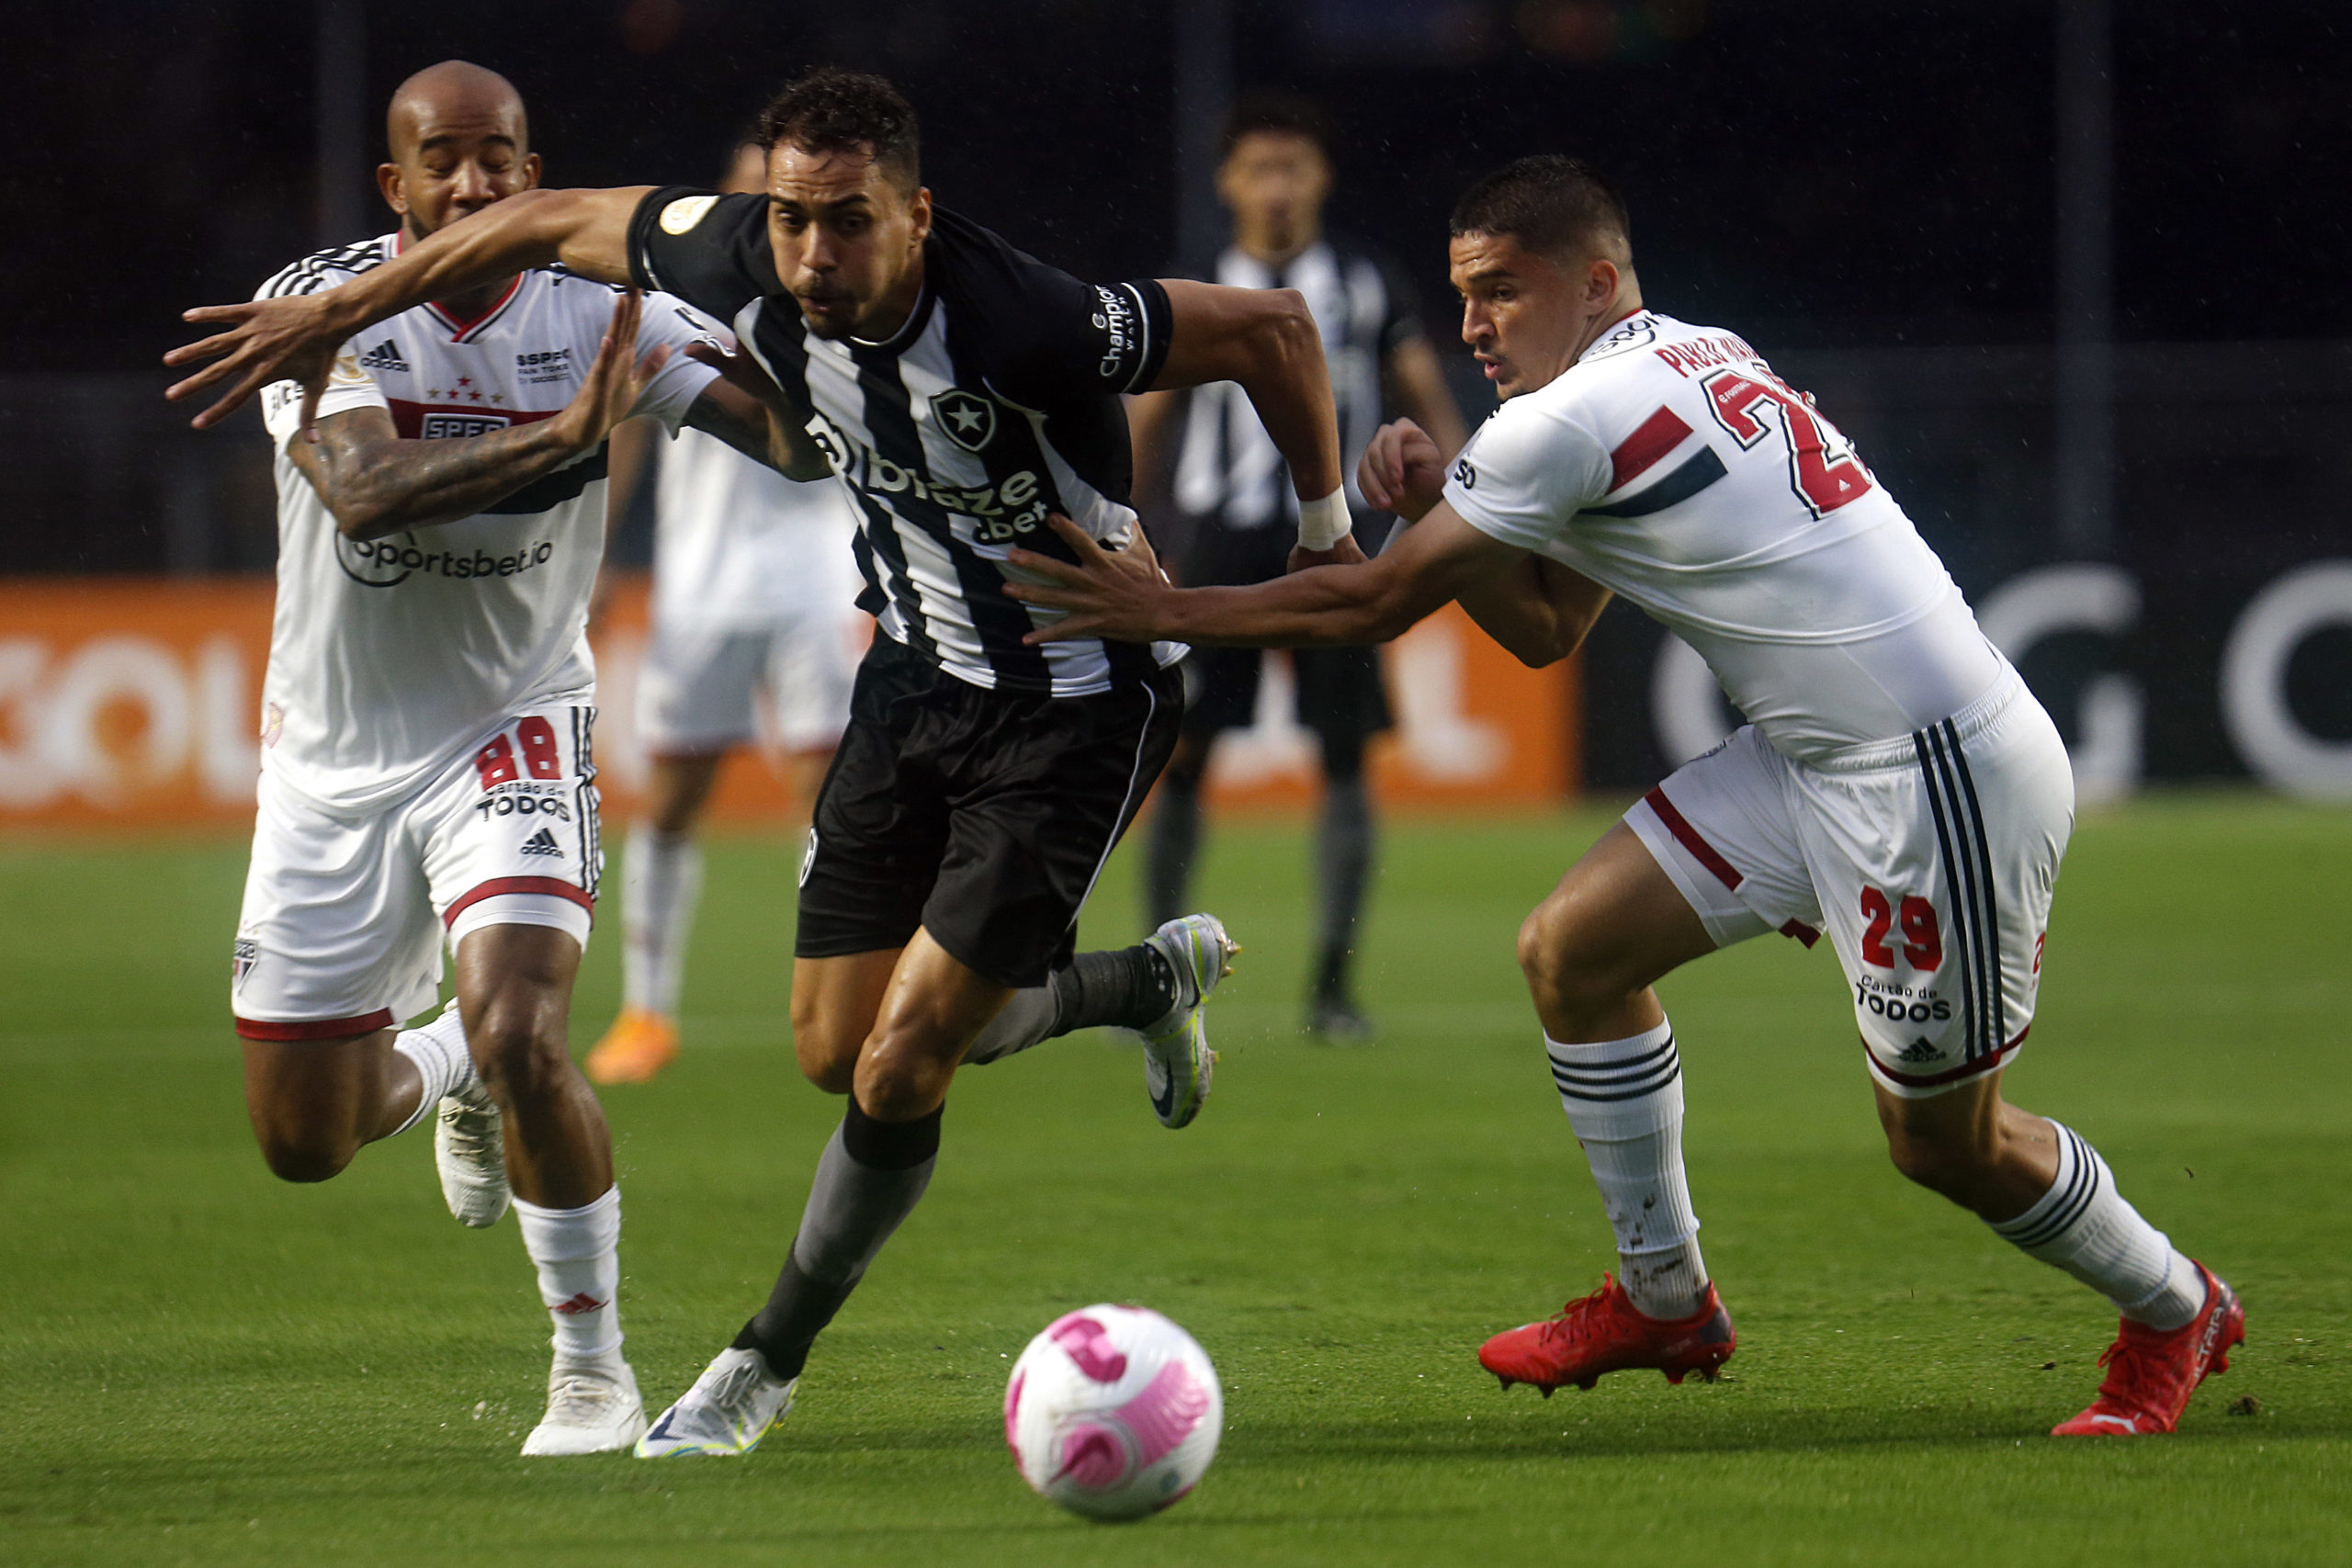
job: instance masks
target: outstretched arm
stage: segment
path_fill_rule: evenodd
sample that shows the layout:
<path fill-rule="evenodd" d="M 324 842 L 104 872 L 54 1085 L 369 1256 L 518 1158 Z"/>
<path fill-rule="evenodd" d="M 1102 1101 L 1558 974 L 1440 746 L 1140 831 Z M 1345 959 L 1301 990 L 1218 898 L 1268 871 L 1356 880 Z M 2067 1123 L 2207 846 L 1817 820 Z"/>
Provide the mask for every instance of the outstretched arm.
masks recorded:
<path fill-rule="evenodd" d="M 580 389 L 565 408 L 550 417 L 469 437 L 408 440 L 398 435 L 389 412 L 380 407 L 355 408 L 320 422 L 317 440 L 290 439 L 287 456 L 313 487 L 346 537 L 367 539 L 470 516 L 595 447 L 632 406 L 668 356 L 668 345 L 658 346 L 639 363 L 634 355 L 642 299 L 633 289 L 616 301 L 614 321 Z"/>
<path fill-rule="evenodd" d="M 1008 583 L 1006 592 L 1023 601 L 1069 612 L 1068 617 L 1028 637 L 1033 643 L 1088 636 L 1137 643 L 1165 638 L 1206 645 L 1277 646 L 1343 645 L 1389 640 L 1446 603 L 1510 570 L 1526 553 L 1487 536 L 1441 506 L 1375 558 L 1357 564 L 1315 567 L 1251 586 L 1180 590 L 1169 585 L 1141 538 L 1123 551 L 1107 552 L 1064 518 L 1049 520 L 1078 558 L 1075 565 L 1024 550 L 1011 551 L 1009 561 L 1042 581 Z"/>
<path fill-rule="evenodd" d="M 191 423 L 200 429 L 218 423 L 261 387 L 289 378 L 304 383 L 303 430 L 313 427 L 318 395 L 341 344 L 365 327 L 433 299 L 448 298 L 517 272 L 559 262 L 585 276 L 617 285 L 630 282 L 627 236 L 635 209 L 652 186 L 596 190 L 530 190 L 513 195 L 426 238 L 400 255 L 340 287 L 311 294 L 188 310 L 183 319 L 222 330 L 166 354 L 164 363 L 174 367 L 212 362 L 166 390 L 175 401 L 219 393 Z"/>
<path fill-rule="evenodd" d="M 1343 477 L 1334 401 L 1318 331 L 1301 294 L 1292 289 L 1259 289 L 1211 285 L 1185 279 L 1162 279 L 1173 315 L 1168 354 L 1151 390 L 1167 390 L 1227 380 L 1241 385 L 1291 472 L 1296 494 L 1301 502 L 1318 503 L 1342 487 Z"/>

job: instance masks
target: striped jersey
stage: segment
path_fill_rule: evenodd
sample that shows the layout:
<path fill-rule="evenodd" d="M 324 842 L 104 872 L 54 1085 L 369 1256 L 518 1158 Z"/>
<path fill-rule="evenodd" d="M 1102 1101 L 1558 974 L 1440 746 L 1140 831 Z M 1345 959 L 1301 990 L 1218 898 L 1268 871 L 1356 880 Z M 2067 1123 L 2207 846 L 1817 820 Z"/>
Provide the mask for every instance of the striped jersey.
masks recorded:
<path fill-rule="evenodd" d="M 602 444 L 469 517 L 362 540 L 347 537 L 288 450 L 299 435 L 301 386 L 284 380 L 263 389 L 264 420 L 275 445 L 278 532 L 277 587 L 262 714 L 265 770 L 322 807 L 370 811 L 421 787 L 526 706 L 593 701 L 594 670 L 584 630 L 589 599 L 605 545 L 606 451 Z M 458 319 L 435 303 L 402 311 L 347 342 L 331 370 L 319 410 L 322 419 L 364 408 L 384 409 L 403 440 L 471 437 L 558 414 L 580 389 L 611 323 L 616 290 L 552 268 L 526 272 L 476 319 Z M 718 373 L 683 352 L 708 336 L 675 300 L 650 297 L 640 320 L 640 351 L 666 343 L 672 355 L 633 408 L 674 428 Z M 303 259 L 271 278 L 257 298 L 317 292 L 367 273 L 400 250 L 396 233 Z"/>
<path fill-rule="evenodd" d="M 1841 433 L 1736 334 L 1636 310 L 1547 385 L 1510 398 L 1476 434 L 1453 464 L 1443 499 L 1469 525 L 1499 540 L 1554 558 L 1637 604 L 1700 652 L 1732 701 L 1781 753 L 1805 763 L 1826 761 L 1854 746 L 1904 737 L 1953 714 L 1989 689 L 2002 667 L 1946 568 Z"/>
<path fill-rule="evenodd" d="M 1211 268 L 1187 269 L 1185 275 L 1232 287 L 1297 289 L 1318 326 L 1335 400 L 1349 504 L 1358 514 L 1370 511 L 1356 485 L 1355 468 L 1384 414 L 1384 367 L 1394 350 L 1423 331 L 1407 282 L 1385 259 L 1345 242 L 1323 239 L 1281 266 L 1269 265 L 1234 246 L 1222 254 Z M 1297 504 L 1286 465 L 1243 389 L 1236 383 L 1219 382 L 1190 390 L 1172 488 L 1174 503 L 1185 513 L 1238 530 L 1296 523 Z"/>
<path fill-rule="evenodd" d="M 726 323 L 786 396 L 847 488 L 860 516 L 854 552 L 880 631 L 962 681 L 985 688 L 1076 697 L 1102 692 L 1182 657 L 1179 644 L 1136 645 L 1091 638 L 1032 647 L 1022 637 L 1062 615 L 1008 597 L 1006 553 L 1015 547 L 1067 558 L 1069 548 L 1044 523 L 1056 511 L 1105 544 L 1124 545 L 1136 520 L 1129 502 L 1133 465 L 1120 395 L 1149 388 L 1166 356 L 1170 312 L 1164 288 L 1150 279 L 1095 286 L 1044 265 L 958 215 L 934 208 L 921 297 L 904 325 L 886 343 L 815 335 L 775 271 L 765 197 L 665 187 L 646 197 L 630 226 L 631 272 L 644 287 L 669 291 Z"/>

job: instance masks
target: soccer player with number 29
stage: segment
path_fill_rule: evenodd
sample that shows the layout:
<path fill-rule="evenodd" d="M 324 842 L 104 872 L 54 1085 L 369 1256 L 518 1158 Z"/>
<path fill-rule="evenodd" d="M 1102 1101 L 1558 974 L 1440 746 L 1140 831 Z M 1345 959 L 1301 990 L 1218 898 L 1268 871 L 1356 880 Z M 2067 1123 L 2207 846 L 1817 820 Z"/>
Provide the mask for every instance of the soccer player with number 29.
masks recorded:
<path fill-rule="evenodd" d="M 1365 499 L 1416 521 L 1375 560 L 1319 568 L 1258 586 L 1174 591 L 1135 552 L 1114 558 L 1063 529 L 1082 564 L 1014 558 L 1055 584 L 1015 594 L 1072 614 L 1046 636 L 1166 637 L 1213 644 L 1343 644 L 1388 638 L 1454 598 L 1500 643 L 1534 666 L 1572 653 L 1611 592 L 1622 593 L 1697 649 L 1750 724 L 1655 787 L 1576 864 L 1522 927 L 1518 952 L 1544 1031 L 1550 1068 L 1615 1231 L 1623 1272 L 1552 1319 L 1496 1336 L 1479 1358 L 1505 1384 L 1581 1385 L 1629 1367 L 1710 1377 L 1735 1349 L 1734 1326 L 1703 1265 L 1681 1156 L 1682 1069 L 1654 981 L 1717 948 L 1775 931 L 1810 945 L 1826 930 L 1844 967 L 1893 1161 L 1905 1174 L 1977 1213 L 2003 1238 L 2091 1286 L 2123 1314 L 2098 1396 L 2058 1435 L 2168 1433 L 2197 1385 L 2243 1337 L 2244 1313 L 2231 1287 L 2173 1247 L 2123 1200 L 2099 1155 L 2075 1132 L 2004 1101 L 1999 1082 L 2025 1038 L 2036 999 L 2047 917 L 2075 810 L 2069 761 L 2053 723 L 1978 626 L 1946 570 L 1843 436 L 1738 336 L 1647 310 L 1634 275 L 1626 212 L 1612 186 L 1577 161 L 1547 156 L 1516 162 L 1473 186 L 1454 210 L 1450 259 L 1469 343 L 1503 403 L 1448 469 L 1430 438 L 1406 422 L 1384 427 L 1358 468 Z"/>

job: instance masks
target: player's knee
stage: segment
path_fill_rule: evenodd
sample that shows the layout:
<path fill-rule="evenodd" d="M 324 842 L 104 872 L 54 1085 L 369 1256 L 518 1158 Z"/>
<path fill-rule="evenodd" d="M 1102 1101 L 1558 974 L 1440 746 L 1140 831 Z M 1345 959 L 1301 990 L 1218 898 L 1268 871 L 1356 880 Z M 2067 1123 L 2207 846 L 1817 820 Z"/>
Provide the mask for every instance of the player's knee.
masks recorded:
<path fill-rule="evenodd" d="M 851 1087 L 861 1108 L 872 1118 L 885 1122 L 909 1121 L 927 1114 L 942 1101 L 955 1067 L 926 1043 L 904 1032 L 884 1032 L 870 1040 L 855 1063 Z"/>
<path fill-rule="evenodd" d="M 357 1151 L 359 1141 L 356 1135 L 311 1127 L 277 1127 L 256 1124 L 255 1140 L 266 1168 L 279 1179 L 293 1183 L 314 1183 L 328 1180 L 346 1168 Z"/>
<path fill-rule="evenodd" d="M 863 1032 L 845 1038 L 843 1030 L 832 1026 L 824 1010 L 812 999 L 805 999 L 797 989 L 790 1008 L 797 1065 L 808 1081 L 828 1094 L 847 1095 L 853 1091 Z"/>
<path fill-rule="evenodd" d="M 497 1098 L 506 1104 L 535 1102 L 559 1091 L 574 1073 L 566 1036 L 537 1008 L 493 999 L 469 1032 L 469 1042 L 483 1078 Z"/>
<path fill-rule="evenodd" d="M 1588 949 L 1577 926 L 1556 901 L 1548 899 L 1527 917 L 1520 931 L 1517 948 L 1518 964 L 1544 1016 L 1573 1020 L 1607 1011 L 1623 1001 L 1626 989 Z"/>

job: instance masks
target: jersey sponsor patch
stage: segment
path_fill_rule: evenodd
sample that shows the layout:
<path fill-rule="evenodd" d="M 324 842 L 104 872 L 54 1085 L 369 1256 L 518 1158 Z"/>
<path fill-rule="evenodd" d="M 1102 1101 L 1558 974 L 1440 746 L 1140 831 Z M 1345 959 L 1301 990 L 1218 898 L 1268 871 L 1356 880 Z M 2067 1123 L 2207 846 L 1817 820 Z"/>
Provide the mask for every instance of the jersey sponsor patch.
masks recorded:
<path fill-rule="evenodd" d="M 662 209 L 659 220 L 660 227 L 671 235 L 684 235 L 699 224 L 719 199 L 715 194 L 679 198 L 670 203 Z"/>

